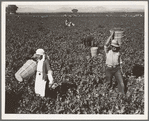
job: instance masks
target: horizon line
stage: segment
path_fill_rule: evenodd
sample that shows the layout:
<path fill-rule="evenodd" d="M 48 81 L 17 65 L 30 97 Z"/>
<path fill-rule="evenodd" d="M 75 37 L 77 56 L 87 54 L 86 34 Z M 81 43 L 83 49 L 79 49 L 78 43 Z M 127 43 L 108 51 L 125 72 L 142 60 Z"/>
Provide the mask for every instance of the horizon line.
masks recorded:
<path fill-rule="evenodd" d="M 144 11 L 108 11 L 102 12 L 104 11 L 100 12 L 79 12 L 75 13 L 69 12 L 15 12 L 18 13 L 70 13 L 74 14 L 85 13 L 144 13 Z"/>

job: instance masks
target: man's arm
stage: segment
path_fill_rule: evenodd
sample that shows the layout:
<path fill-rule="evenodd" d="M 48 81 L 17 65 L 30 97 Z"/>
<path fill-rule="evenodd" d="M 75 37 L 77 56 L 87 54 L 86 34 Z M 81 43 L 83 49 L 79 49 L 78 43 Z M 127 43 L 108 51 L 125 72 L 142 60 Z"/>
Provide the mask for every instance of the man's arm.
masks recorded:
<path fill-rule="evenodd" d="M 53 75 L 52 77 L 53 73 L 50 67 L 50 65 L 48 59 L 46 59 L 45 63 L 46 65 L 47 73 L 49 81 L 49 87 L 51 87 L 53 83 Z"/>
<path fill-rule="evenodd" d="M 111 31 L 111 34 L 107 40 L 105 44 L 105 46 L 108 46 L 113 38 L 114 34 L 114 31 Z"/>
<path fill-rule="evenodd" d="M 107 53 L 109 49 L 109 44 L 110 46 L 111 40 L 112 40 L 114 35 L 114 31 L 111 31 L 111 34 L 107 40 L 104 46 L 104 50 L 106 54 Z"/>

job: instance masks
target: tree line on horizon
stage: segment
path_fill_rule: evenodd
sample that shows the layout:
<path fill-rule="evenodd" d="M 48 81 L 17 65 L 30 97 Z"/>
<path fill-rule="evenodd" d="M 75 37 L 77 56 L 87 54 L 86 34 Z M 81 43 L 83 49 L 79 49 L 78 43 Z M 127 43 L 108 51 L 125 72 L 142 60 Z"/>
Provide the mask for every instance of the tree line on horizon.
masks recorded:
<path fill-rule="evenodd" d="M 9 14 L 16 14 L 16 12 L 18 9 L 19 8 L 15 5 L 8 5 L 6 8 L 6 13 Z M 78 9 L 72 9 L 72 13 L 76 14 L 78 11 Z"/>

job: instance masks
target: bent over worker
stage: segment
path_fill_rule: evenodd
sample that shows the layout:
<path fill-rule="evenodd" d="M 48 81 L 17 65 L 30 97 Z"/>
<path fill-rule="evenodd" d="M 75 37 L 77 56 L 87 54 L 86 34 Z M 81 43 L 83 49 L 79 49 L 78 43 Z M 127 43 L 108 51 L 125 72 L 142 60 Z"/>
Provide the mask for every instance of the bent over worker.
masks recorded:
<path fill-rule="evenodd" d="M 50 68 L 49 64 L 48 57 L 45 53 L 43 49 L 37 49 L 35 54 L 34 54 L 33 58 L 36 58 L 37 62 L 37 69 L 35 83 L 35 92 L 36 94 L 42 96 L 40 97 L 44 97 L 45 95 L 46 85 L 49 80 L 49 85 L 50 87 L 53 83 L 52 70 Z"/>
<path fill-rule="evenodd" d="M 65 25 L 69 27 L 71 26 L 75 26 L 75 24 L 70 21 L 69 21 L 68 17 L 65 21 Z"/>
<path fill-rule="evenodd" d="M 121 59 L 119 49 L 120 51 L 120 47 L 117 40 L 113 39 L 114 37 L 114 32 L 112 31 L 110 36 L 106 42 L 104 48 L 106 55 L 106 81 L 109 82 L 110 82 L 110 88 L 112 85 L 112 77 L 115 76 L 116 81 L 117 79 L 118 84 L 118 88 L 120 92 L 120 93 L 125 94 L 124 90 L 124 86 L 122 74 L 122 69 L 121 67 L 122 61 Z"/>

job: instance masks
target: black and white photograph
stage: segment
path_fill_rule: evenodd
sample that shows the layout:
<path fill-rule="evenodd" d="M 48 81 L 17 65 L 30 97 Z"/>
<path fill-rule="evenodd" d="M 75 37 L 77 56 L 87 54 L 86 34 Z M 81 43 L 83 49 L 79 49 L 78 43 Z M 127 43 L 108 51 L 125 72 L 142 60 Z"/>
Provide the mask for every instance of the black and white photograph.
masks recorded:
<path fill-rule="evenodd" d="M 30 120 L 56 120 L 67 119 L 72 120 L 141 120 L 148 119 L 148 1 L 40 1 L 11 1 L 7 2 L 2 0 L 1 5 L 1 60 L 1 76 L 1 109 L 2 119 L 17 120 L 23 119 Z"/>

